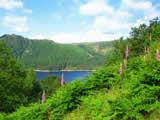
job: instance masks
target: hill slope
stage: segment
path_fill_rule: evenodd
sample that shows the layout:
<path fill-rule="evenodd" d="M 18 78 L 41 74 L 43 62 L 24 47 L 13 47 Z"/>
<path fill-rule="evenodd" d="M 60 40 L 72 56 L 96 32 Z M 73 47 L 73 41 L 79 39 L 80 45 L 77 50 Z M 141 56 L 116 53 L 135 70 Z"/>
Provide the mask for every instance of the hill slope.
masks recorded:
<path fill-rule="evenodd" d="M 13 56 L 14 54 L 18 60 L 19 58 L 20 62 L 24 62 L 25 67 L 28 68 L 38 69 L 45 70 L 50 70 L 71 69 L 81 69 L 85 70 L 86 69 L 94 69 L 104 64 L 106 60 L 106 55 L 111 52 L 112 48 L 112 42 L 106 42 L 90 43 L 70 44 L 62 44 L 56 43 L 50 40 L 32 40 L 25 38 L 21 36 L 13 35 L 5 35 L 1 37 L 0 38 L 0 39 L 5 41 L 8 46 L 13 49 Z"/>

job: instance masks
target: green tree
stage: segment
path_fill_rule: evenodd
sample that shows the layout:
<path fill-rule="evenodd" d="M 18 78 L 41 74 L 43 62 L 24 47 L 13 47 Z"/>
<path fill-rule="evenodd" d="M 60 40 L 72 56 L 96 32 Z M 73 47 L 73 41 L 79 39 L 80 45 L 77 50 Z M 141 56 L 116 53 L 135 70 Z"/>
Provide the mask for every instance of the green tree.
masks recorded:
<path fill-rule="evenodd" d="M 113 41 L 113 48 L 112 55 L 111 53 L 109 57 L 108 55 L 108 60 L 106 64 L 107 66 L 118 61 L 121 61 L 125 59 L 125 52 L 128 44 L 128 40 L 124 40 L 124 38 L 122 37 L 118 40 Z"/>
<path fill-rule="evenodd" d="M 108 65 L 112 63 L 116 63 L 114 62 L 118 60 L 122 61 L 125 57 L 125 53 L 126 47 L 128 44 L 129 50 L 129 58 L 145 54 L 144 53 L 145 46 L 147 48 L 149 48 L 152 42 L 156 41 L 160 41 L 160 22 L 158 18 L 158 17 L 150 21 L 150 24 L 147 26 L 146 24 L 142 24 L 138 27 L 135 27 L 131 28 L 130 37 L 125 40 L 122 38 L 113 42 L 113 50 L 111 56 L 108 56 L 109 58 L 108 62 L 106 64 Z M 150 41 L 150 34 L 152 37 L 152 41 Z"/>
<path fill-rule="evenodd" d="M 39 93 L 40 87 L 36 81 L 35 77 L 24 69 L 21 64 L 17 63 L 16 59 L 13 58 L 10 54 L 11 51 L 6 45 L 3 41 L 0 41 L 0 102 L 1 106 L 0 108 L 0 112 L 12 112 L 21 105 L 26 105 L 31 102 L 33 102 L 33 99 L 36 99 Z"/>
<path fill-rule="evenodd" d="M 46 90 L 48 96 L 49 96 L 56 92 L 56 91 L 61 85 L 60 86 L 61 82 L 61 79 L 55 75 L 49 75 L 48 77 L 44 78 L 40 81 L 41 88 Z"/>
<path fill-rule="evenodd" d="M 25 93 L 28 97 L 28 101 L 30 102 L 34 102 L 38 101 L 41 95 L 40 94 L 42 90 L 40 87 L 40 85 L 37 79 L 36 74 L 33 70 L 28 70 L 27 73 L 26 80 L 26 84 L 24 85 L 25 91 L 27 93 Z"/>

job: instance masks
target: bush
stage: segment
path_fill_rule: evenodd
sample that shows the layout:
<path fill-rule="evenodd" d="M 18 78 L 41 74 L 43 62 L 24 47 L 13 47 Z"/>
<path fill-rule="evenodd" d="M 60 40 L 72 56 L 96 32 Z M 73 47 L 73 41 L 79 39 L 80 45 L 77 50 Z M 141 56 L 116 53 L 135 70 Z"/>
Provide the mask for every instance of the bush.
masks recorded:
<path fill-rule="evenodd" d="M 48 77 L 44 78 L 40 81 L 41 88 L 44 90 L 46 90 L 46 96 L 50 96 L 55 93 L 57 89 L 61 86 L 61 79 L 55 75 L 49 75 Z"/>

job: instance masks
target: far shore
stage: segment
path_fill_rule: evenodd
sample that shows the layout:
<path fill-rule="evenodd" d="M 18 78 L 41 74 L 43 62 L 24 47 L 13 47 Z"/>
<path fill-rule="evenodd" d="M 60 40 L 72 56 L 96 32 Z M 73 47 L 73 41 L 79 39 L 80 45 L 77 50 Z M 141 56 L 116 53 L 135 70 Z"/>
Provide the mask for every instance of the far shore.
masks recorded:
<path fill-rule="evenodd" d="M 97 70 L 33 70 L 36 72 L 71 72 L 75 71 L 79 72 L 77 71 L 84 72 L 82 71 L 87 72 L 89 72 L 87 71 L 92 72 Z"/>

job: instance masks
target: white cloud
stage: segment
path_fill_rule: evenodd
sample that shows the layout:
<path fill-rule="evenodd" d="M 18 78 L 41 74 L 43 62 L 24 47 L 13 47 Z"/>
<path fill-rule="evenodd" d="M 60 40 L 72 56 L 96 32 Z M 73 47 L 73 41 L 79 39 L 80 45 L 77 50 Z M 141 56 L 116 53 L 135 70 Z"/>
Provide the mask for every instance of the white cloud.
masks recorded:
<path fill-rule="evenodd" d="M 47 38 L 41 34 L 37 34 L 39 35 L 36 35 L 32 37 L 31 38 L 31 39 L 35 39 L 40 40 Z"/>
<path fill-rule="evenodd" d="M 127 11 L 119 9 L 120 10 L 118 10 L 114 13 L 113 17 L 119 20 L 127 20 L 133 17 L 133 15 Z"/>
<path fill-rule="evenodd" d="M 94 16 L 93 24 L 90 25 L 89 28 L 88 32 L 86 36 L 86 38 L 91 39 L 95 41 L 96 40 L 100 41 L 109 40 L 109 39 L 111 40 L 116 39 L 124 35 L 125 37 L 128 31 L 129 33 L 130 28 L 134 24 L 129 22 L 130 18 L 134 17 L 133 16 L 129 11 L 124 10 L 120 8 L 116 9 L 112 7 L 112 6 L 108 4 L 106 0 L 89 0 L 87 3 L 83 4 L 80 5 L 80 9 L 79 11 L 81 15 L 86 15 L 90 16 L 90 15 Z M 93 33 L 95 34 L 90 34 L 94 32 L 89 32 L 92 31 L 97 31 Z M 87 36 L 91 36 L 92 37 L 89 37 Z M 95 35 L 96 34 L 98 35 Z M 104 38 L 106 39 L 103 39 Z"/>
<path fill-rule="evenodd" d="M 56 34 L 49 38 L 52 40 L 59 43 L 69 43 L 70 42 L 75 43 L 76 41 L 80 41 L 81 39 L 81 38 L 80 34 L 74 33 L 60 33 Z"/>
<path fill-rule="evenodd" d="M 150 25 L 149 24 L 149 20 L 151 20 L 145 17 L 143 18 L 145 19 L 140 19 L 136 20 L 136 23 L 132 26 L 137 27 L 138 27 L 142 24 Z"/>
<path fill-rule="evenodd" d="M 148 24 L 150 19 L 152 19 L 160 15 L 160 11 L 154 7 L 152 3 L 150 1 L 142 0 L 123 0 L 120 2 L 120 6 L 117 8 L 115 8 L 107 3 L 107 0 L 88 0 L 88 2 L 81 4 L 80 5 L 79 13 L 82 15 L 90 16 L 94 16 L 93 22 L 94 23 L 89 25 L 88 32 L 79 34 L 74 34 L 70 33 L 66 34 L 58 34 L 54 37 L 57 41 L 62 42 L 62 37 L 64 42 L 67 37 L 69 42 L 73 40 L 73 42 L 80 41 L 86 42 L 93 41 L 98 41 L 111 40 L 116 39 L 122 36 L 129 36 L 128 34 L 130 31 L 131 27 L 135 26 L 137 27 L 141 24 L 145 23 Z M 141 16 L 142 17 L 138 19 L 137 15 Z"/>
<path fill-rule="evenodd" d="M 5 9 L 10 10 L 14 8 L 18 8 L 23 7 L 23 2 L 20 0 L 0 0 L 0 8 L 4 8 Z"/>
<path fill-rule="evenodd" d="M 104 41 L 108 41 L 113 40 L 120 38 L 123 35 L 127 37 L 128 35 L 129 34 L 125 34 L 125 35 L 120 33 L 110 34 L 106 34 L 96 31 L 87 31 L 89 32 L 73 33 L 62 33 L 56 34 L 49 38 L 52 40 L 59 43 L 73 43 L 88 42 Z"/>
<path fill-rule="evenodd" d="M 29 28 L 27 24 L 27 17 L 26 16 L 22 17 L 12 16 L 5 16 L 4 19 L 3 24 L 4 26 L 9 28 L 14 31 L 19 32 L 28 32 L 29 30 Z"/>
<path fill-rule="evenodd" d="M 137 11 L 140 10 L 145 10 L 152 7 L 152 3 L 148 1 L 142 0 L 122 0 L 121 7 L 123 7 L 125 9 L 132 9 Z"/>
<path fill-rule="evenodd" d="M 50 37 L 49 38 L 59 43 L 73 43 L 86 42 L 107 41 L 117 39 L 123 36 L 124 37 L 128 37 L 131 27 L 138 27 L 139 25 L 144 23 L 148 25 L 150 20 L 156 17 L 156 16 L 160 16 L 160 10 L 157 9 L 155 5 L 153 5 L 151 1 L 145 0 L 121 0 L 120 3 L 119 7 L 114 7 L 110 5 L 109 4 L 108 0 L 83 0 L 83 2 L 80 2 L 80 0 L 73 0 L 73 1 L 77 6 L 78 4 L 79 14 L 80 14 L 82 18 L 89 16 L 93 21 L 92 23 L 88 21 L 85 19 L 80 22 L 80 24 L 84 26 L 85 24 L 85 28 L 80 31 L 82 32 L 70 33 L 57 33 Z"/>
<path fill-rule="evenodd" d="M 93 24 L 93 29 L 97 30 L 101 32 L 112 33 L 116 33 L 121 31 L 122 32 L 129 31 L 131 27 L 131 24 L 127 22 L 124 22 L 116 18 L 110 18 L 106 16 L 97 16 L 95 19 L 94 23 Z"/>
<path fill-rule="evenodd" d="M 32 10 L 30 9 L 25 9 L 24 12 L 30 14 L 32 13 Z"/>
<path fill-rule="evenodd" d="M 80 14 L 85 15 L 96 15 L 105 13 L 106 14 L 113 14 L 114 12 L 114 10 L 111 6 L 107 5 L 105 1 L 103 0 L 98 0 L 100 1 L 96 0 L 92 0 L 92 1 L 87 2 L 89 3 L 83 4 L 80 6 Z"/>
<path fill-rule="evenodd" d="M 135 16 L 138 14 L 142 13 L 142 15 L 146 16 L 150 19 L 152 19 L 160 15 L 160 12 L 156 7 L 155 5 L 154 7 L 151 1 L 143 0 L 122 0 L 121 7 L 121 9 L 126 10 L 124 11 L 134 12 Z"/>
<path fill-rule="evenodd" d="M 140 25 L 145 23 L 146 22 L 141 19 L 138 19 L 134 25 L 135 27 L 139 27 Z"/>
<path fill-rule="evenodd" d="M 135 11 L 137 15 L 138 13 L 139 12 L 143 12 L 141 13 L 147 14 L 152 13 L 157 11 L 156 8 L 157 7 L 154 7 L 151 1 L 143 0 L 122 0 L 121 7 L 123 9 L 129 11 Z"/>

